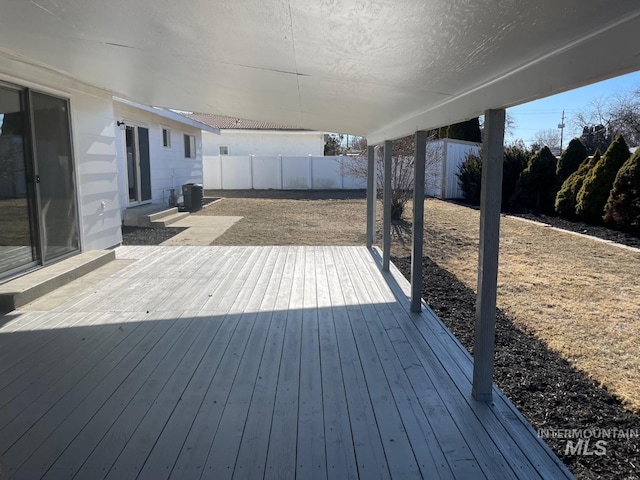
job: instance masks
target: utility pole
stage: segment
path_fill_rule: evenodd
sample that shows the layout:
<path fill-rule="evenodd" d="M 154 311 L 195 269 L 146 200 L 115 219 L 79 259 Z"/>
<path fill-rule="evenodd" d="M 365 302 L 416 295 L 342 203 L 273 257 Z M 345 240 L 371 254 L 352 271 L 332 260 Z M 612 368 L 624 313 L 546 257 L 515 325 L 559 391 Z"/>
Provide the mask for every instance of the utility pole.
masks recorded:
<path fill-rule="evenodd" d="M 562 114 L 561 123 L 557 125 L 560 130 L 560 151 L 562 154 L 563 148 L 563 131 L 565 127 L 564 118 L 565 120 L 565 112 L 563 109 Z"/>

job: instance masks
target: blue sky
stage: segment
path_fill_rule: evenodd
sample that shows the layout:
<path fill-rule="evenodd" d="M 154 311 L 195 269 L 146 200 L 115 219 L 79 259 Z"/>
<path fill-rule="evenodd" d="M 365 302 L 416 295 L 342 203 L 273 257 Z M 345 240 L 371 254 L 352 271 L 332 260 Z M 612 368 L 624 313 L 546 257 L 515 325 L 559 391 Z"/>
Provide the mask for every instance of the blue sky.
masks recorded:
<path fill-rule="evenodd" d="M 564 108 L 565 116 L 564 147 L 573 138 L 581 134 L 581 129 L 574 126 L 572 120 L 576 113 L 587 109 L 591 100 L 603 97 L 607 97 L 617 92 L 632 90 L 640 86 L 640 71 L 629 74 L 549 97 L 524 104 L 508 109 L 508 113 L 515 122 L 515 128 L 512 133 L 507 133 L 505 140 L 509 142 L 520 138 L 528 145 L 534 141 L 536 133 L 542 130 L 556 129 L 561 120 L 562 111 Z"/>

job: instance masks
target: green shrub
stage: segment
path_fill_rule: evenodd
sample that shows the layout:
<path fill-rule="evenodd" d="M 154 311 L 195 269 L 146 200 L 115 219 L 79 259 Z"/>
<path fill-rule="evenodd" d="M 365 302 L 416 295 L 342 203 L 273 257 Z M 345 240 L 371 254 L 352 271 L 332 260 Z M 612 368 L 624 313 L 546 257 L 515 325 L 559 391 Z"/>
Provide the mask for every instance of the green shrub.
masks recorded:
<path fill-rule="evenodd" d="M 472 204 L 476 205 L 480 204 L 481 184 L 482 160 L 481 157 L 482 153 L 477 154 L 469 153 L 466 156 L 465 160 L 460 166 L 457 175 L 459 185 L 463 193 L 463 197 Z"/>
<path fill-rule="evenodd" d="M 555 211 L 562 216 L 569 218 L 575 218 L 576 212 L 577 196 L 588 173 L 601 158 L 600 152 L 596 149 L 596 153 L 590 158 L 586 158 L 575 172 L 570 175 L 564 182 L 561 187 L 556 196 L 555 203 Z"/>
<path fill-rule="evenodd" d="M 587 152 L 585 147 L 578 138 L 574 138 L 570 142 L 566 150 L 562 154 L 558 162 L 556 173 L 558 184 L 560 187 L 570 175 L 575 172 L 587 157 Z"/>
<path fill-rule="evenodd" d="M 604 209 L 617 174 L 619 170 L 631 154 L 623 137 L 619 135 L 609 147 L 602 157 L 593 167 L 586 176 L 577 196 L 576 213 L 582 220 L 592 223 L 601 223 L 604 212 Z"/>
<path fill-rule="evenodd" d="M 446 138 L 480 143 L 482 141 L 482 137 L 478 118 L 476 117 L 467 121 L 458 123 L 448 126 L 446 133 Z"/>
<path fill-rule="evenodd" d="M 518 179 L 514 193 L 510 201 L 511 206 L 515 208 L 527 208 L 544 212 L 549 212 L 553 211 L 555 196 L 556 174 L 557 160 L 546 145 L 529 160 L 527 167 L 523 170 Z"/>
<path fill-rule="evenodd" d="M 502 189 L 502 207 L 507 208 L 510 199 L 514 193 L 519 176 L 526 167 L 530 158 L 530 154 L 521 142 L 505 146 L 504 153 Z"/>
<path fill-rule="evenodd" d="M 640 148 L 625 162 L 618 172 L 611 191 L 606 205 L 604 218 L 605 222 L 614 224 L 621 229 L 629 231 L 637 235 L 640 234 Z"/>
<path fill-rule="evenodd" d="M 527 165 L 529 154 L 523 144 L 516 143 L 505 147 L 504 150 L 503 167 L 502 190 L 502 207 L 506 208 L 509 200 L 515 189 L 516 183 L 520 174 Z M 480 203 L 482 167 L 481 152 L 478 155 L 474 154 L 467 154 L 465 161 L 462 163 L 457 174 L 459 184 L 465 199 L 471 203 L 477 205 Z"/>

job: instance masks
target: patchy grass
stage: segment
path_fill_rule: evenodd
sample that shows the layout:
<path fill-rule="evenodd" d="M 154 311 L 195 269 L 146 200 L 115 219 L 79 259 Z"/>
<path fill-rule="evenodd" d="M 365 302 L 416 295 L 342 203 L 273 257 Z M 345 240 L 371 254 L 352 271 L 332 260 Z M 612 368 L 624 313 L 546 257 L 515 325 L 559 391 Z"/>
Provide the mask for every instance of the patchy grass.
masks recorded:
<path fill-rule="evenodd" d="M 622 400 L 626 407 L 635 412 L 640 412 L 640 285 L 636 278 L 640 269 L 640 253 L 615 247 L 586 238 L 554 230 L 516 218 L 503 217 L 502 222 L 498 301 L 498 306 L 513 318 L 518 327 L 531 333 Z M 240 215 L 245 217 L 215 241 L 216 245 L 360 245 L 365 242 L 365 201 L 363 192 L 233 192 L 207 191 L 207 195 L 228 197 L 200 211 L 200 215 Z M 425 254 L 441 267 L 451 272 L 469 288 L 476 289 L 479 212 L 470 208 L 436 200 L 427 200 L 425 210 Z M 411 226 L 407 221 L 394 225 L 392 254 L 400 258 L 409 254 Z"/>
<path fill-rule="evenodd" d="M 342 245 L 361 245 L 365 243 L 366 213 L 365 192 L 359 191 L 207 191 L 205 195 L 226 198 L 201 210 L 197 215 L 217 215 L 240 216 L 244 218 L 214 241 L 212 245 Z"/>

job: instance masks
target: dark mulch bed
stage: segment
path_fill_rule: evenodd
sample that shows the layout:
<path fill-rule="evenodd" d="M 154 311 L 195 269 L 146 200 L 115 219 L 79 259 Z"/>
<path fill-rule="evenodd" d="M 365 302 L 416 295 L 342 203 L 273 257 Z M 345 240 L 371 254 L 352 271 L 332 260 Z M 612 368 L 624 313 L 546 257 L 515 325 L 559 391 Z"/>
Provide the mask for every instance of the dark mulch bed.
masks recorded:
<path fill-rule="evenodd" d="M 158 245 L 163 242 L 183 231 L 187 228 L 177 227 L 153 228 L 126 226 L 122 226 L 123 245 Z"/>
<path fill-rule="evenodd" d="M 498 310 L 496 330 L 496 349 L 495 380 L 497 384 L 535 428 L 572 429 L 640 429 L 640 418 L 624 409 L 617 399 L 574 368 L 564 359 L 551 351 L 532 335 L 517 328 L 509 317 Z M 423 297 L 467 349 L 472 353 L 474 336 L 475 294 L 450 273 L 442 269 L 428 258 L 423 261 L 425 284 L 422 293 Z M 637 437 L 632 439 L 607 439 L 606 455 L 565 455 L 566 439 L 544 439 L 578 479 L 640 479 L 640 441 Z M 391 259 L 406 277 L 410 279 L 410 257 Z M 595 451 L 593 439 L 590 450 Z"/>
<path fill-rule="evenodd" d="M 612 241 L 632 247 L 640 248 L 640 238 L 634 236 L 628 233 L 608 228 L 604 226 L 596 226 L 587 224 L 583 222 L 568 220 L 560 217 L 537 213 L 528 213 L 515 213 L 510 215 L 516 216 L 544 223 L 559 228 L 592 236 L 602 239 Z"/>

